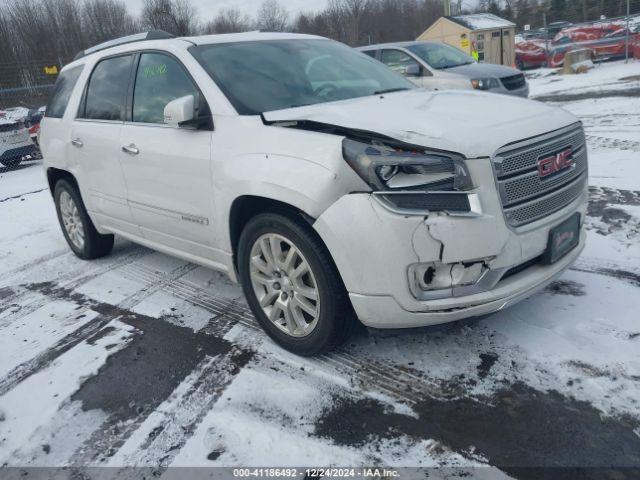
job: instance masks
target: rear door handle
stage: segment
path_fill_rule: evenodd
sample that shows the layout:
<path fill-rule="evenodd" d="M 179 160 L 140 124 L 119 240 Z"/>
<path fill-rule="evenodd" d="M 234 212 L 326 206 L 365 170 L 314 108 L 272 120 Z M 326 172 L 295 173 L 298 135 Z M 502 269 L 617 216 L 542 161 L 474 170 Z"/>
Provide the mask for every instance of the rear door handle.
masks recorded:
<path fill-rule="evenodd" d="M 74 139 L 72 139 L 71 142 L 72 145 L 79 148 L 83 147 L 83 142 L 78 138 Z"/>
<path fill-rule="evenodd" d="M 128 146 L 124 146 L 122 147 L 122 151 L 128 154 L 132 155 L 136 155 L 140 153 L 138 148 L 134 145 L 136 144 L 131 144 Z"/>

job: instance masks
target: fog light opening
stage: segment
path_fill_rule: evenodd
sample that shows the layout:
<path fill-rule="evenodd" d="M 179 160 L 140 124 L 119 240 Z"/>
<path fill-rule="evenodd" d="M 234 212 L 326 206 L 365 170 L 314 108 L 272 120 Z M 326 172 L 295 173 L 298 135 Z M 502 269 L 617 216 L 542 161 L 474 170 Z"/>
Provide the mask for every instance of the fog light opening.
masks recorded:
<path fill-rule="evenodd" d="M 432 282 L 434 278 L 435 273 L 435 269 L 432 267 L 428 267 L 425 271 L 423 275 L 423 281 L 425 285 L 430 285 Z"/>
<path fill-rule="evenodd" d="M 487 269 L 487 265 L 482 261 L 476 262 L 469 262 L 449 264 L 434 263 L 413 265 L 412 269 L 413 271 L 411 276 L 415 279 L 414 281 L 419 290 L 428 291 L 450 289 L 454 287 L 472 285 L 476 283 Z"/>

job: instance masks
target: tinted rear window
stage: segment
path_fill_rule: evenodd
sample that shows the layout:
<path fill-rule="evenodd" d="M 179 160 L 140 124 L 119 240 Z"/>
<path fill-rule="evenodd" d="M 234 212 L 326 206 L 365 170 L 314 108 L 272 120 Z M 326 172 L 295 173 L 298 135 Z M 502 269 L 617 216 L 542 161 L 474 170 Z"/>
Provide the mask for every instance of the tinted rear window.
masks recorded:
<path fill-rule="evenodd" d="M 132 61 L 132 56 L 128 55 L 106 59 L 97 64 L 90 78 L 86 94 L 84 114 L 79 116 L 89 119 L 123 121 L 125 111 L 125 101 L 127 92 Z"/>
<path fill-rule="evenodd" d="M 46 110 L 45 117 L 62 118 L 64 114 L 73 90 L 84 67 L 82 66 L 78 66 L 61 72 L 56 82 Z"/>

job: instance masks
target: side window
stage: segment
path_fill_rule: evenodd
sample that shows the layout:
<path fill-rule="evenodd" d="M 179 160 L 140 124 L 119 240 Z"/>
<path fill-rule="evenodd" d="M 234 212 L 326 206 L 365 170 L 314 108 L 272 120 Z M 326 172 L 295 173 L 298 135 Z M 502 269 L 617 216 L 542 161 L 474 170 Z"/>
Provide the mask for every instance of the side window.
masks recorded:
<path fill-rule="evenodd" d="M 173 100 L 192 94 L 198 102 L 198 90 L 181 65 L 170 56 L 158 53 L 142 53 L 136 76 L 133 104 L 133 122 L 164 124 L 164 107 Z"/>
<path fill-rule="evenodd" d="M 396 71 L 401 71 L 405 68 L 410 65 L 418 65 L 418 63 L 411 57 L 405 53 L 399 50 L 394 50 L 388 49 L 382 51 L 380 60 L 392 69 Z"/>
<path fill-rule="evenodd" d="M 369 50 L 361 52 L 373 58 L 376 58 L 376 55 L 377 51 L 375 50 Z"/>
<path fill-rule="evenodd" d="M 97 64 L 91 76 L 86 93 L 84 114 L 79 116 L 87 119 L 124 121 L 125 103 L 132 61 L 132 55 L 104 59 Z"/>
<path fill-rule="evenodd" d="M 81 73 L 84 67 L 82 66 L 78 66 L 61 72 L 56 82 L 51 95 L 45 114 L 46 117 L 57 118 L 62 118 L 64 114 L 71 95 Z"/>

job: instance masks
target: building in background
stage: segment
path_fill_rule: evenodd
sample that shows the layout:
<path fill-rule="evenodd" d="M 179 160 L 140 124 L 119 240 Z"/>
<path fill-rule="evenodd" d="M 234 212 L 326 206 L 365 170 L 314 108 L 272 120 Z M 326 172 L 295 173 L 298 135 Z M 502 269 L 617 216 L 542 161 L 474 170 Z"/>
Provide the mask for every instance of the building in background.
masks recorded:
<path fill-rule="evenodd" d="M 477 57 L 480 62 L 507 65 L 512 66 L 515 62 L 515 37 L 516 25 L 509 21 L 488 13 L 475 14 L 441 17 L 418 38 L 418 40 L 432 40 L 441 41 L 457 48 L 472 56 Z"/>

